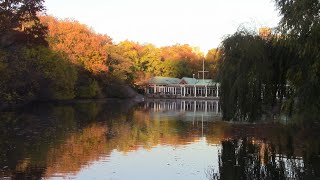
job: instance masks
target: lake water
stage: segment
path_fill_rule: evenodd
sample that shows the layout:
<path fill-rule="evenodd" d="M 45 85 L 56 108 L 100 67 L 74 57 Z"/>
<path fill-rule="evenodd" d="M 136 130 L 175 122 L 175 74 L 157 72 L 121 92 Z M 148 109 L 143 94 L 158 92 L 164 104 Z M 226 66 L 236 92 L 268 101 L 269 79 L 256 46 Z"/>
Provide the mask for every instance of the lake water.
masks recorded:
<path fill-rule="evenodd" d="M 110 100 L 93 102 L 81 102 L 66 104 L 39 104 L 12 111 L 0 112 L 0 179 L 126 179 L 151 180 L 191 179 L 320 179 L 320 129 L 317 124 L 310 125 L 306 124 L 300 125 L 276 120 L 259 122 L 253 124 L 225 122 L 221 120 L 221 114 L 218 101 L 180 101 L 176 100 L 166 101 L 161 100 L 138 103 L 121 100 Z"/>

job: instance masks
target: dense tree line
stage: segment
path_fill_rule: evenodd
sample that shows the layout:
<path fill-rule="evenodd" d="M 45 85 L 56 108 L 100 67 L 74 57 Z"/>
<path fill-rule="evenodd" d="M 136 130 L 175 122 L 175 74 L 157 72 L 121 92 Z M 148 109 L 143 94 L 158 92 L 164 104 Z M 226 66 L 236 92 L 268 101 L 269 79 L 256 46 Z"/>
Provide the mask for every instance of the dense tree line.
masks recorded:
<path fill-rule="evenodd" d="M 44 0 L 31 1 L 23 0 L 8 1 L 4 0 L 0 4 L 0 104 L 28 102 L 34 100 L 62 100 L 80 98 L 121 97 L 126 95 L 115 92 L 113 86 L 119 84 L 126 84 L 132 86 L 143 84 L 149 78 L 153 76 L 166 76 L 181 77 L 186 76 L 190 77 L 202 68 L 202 59 L 206 58 L 206 67 L 215 63 L 216 55 L 214 49 L 207 58 L 188 45 L 176 45 L 164 47 L 157 47 L 152 44 L 141 44 L 128 40 L 115 44 L 109 36 L 96 33 L 90 28 L 74 20 L 66 19 L 58 19 L 54 17 L 44 15 L 45 8 L 43 4 Z"/>
<path fill-rule="evenodd" d="M 319 100 L 320 94 L 320 16 L 320 3 L 316 0 L 275 0 L 276 5 L 282 15 L 282 19 L 278 27 L 278 31 L 267 36 L 260 36 L 254 32 L 242 29 L 225 39 L 222 44 L 221 51 L 221 57 L 218 62 L 219 76 L 221 83 L 222 94 L 221 97 L 223 114 L 226 119 L 241 120 L 254 120 L 259 119 L 266 109 L 268 111 L 274 111 L 277 104 L 290 115 L 293 113 L 304 114 L 308 120 L 316 120 L 316 115 L 320 108 Z M 285 102 L 282 98 L 286 98 Z"/>

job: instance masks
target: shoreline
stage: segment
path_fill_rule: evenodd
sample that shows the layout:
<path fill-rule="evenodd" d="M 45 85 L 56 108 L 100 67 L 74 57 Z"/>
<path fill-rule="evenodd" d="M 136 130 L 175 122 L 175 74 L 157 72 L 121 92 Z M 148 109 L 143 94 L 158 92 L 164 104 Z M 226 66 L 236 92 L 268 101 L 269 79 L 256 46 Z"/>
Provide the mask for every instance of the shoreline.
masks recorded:
<path fill-rule="evenodd" d="M 98 98 L 80 99 L 60 100 L 31 100 L 26 102 L 18 103 L 6 103 L 0 104 L 0 112 L 5 112 L 3 111 L 17 109 L 25 107 L 29 105 L 38 104 L 54 104 L 65 105 L 77 103 L 81 103 L 98 102 L 104 103 L 105 102 L 112 102 L 127 101 L 129 100 L 137 103 L 142 102 L 143 102 L 145 98 L 144 97 L 143 95 L 136 95 L 135 97 L 119 98 L 112 97 L 108 98 Z"/>

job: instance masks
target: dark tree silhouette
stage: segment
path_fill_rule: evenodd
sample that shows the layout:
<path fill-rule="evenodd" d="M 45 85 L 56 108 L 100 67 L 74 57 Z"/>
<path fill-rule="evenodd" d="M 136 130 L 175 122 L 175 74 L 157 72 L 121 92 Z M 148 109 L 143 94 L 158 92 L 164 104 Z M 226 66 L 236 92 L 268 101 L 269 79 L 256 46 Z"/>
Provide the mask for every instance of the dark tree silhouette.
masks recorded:
<path fill-rule="evenodd" d="M 46 45 L 45 37 L 47 28 L 41 24 L 37 15 L 39 13 L 44 12 L 45 8 L 43 4 L 44 0 L 2 0 L 0 3 L 0 47 L 7 47 L 12 45 L 18 42 L 19 43 L 24 42 L 28 44 L 39 44 Z"/>

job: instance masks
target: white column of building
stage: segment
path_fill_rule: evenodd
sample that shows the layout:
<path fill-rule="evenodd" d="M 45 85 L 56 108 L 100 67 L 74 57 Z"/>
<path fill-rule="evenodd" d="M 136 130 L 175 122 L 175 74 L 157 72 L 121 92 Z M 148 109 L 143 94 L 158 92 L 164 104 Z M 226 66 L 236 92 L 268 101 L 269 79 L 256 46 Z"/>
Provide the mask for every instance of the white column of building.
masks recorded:
<path fill-rule="evenodd" d="M 206 93 L 205 92 L 205 87 L 203 87 L 203 93 L 202 95 L 204 98 Z"/>
<path fill-rule="evenodd" d="M 219 97 L 219 86 L 217 82 L 216 87 L 217 88 L 216 90 L 217 94 L 216 92 L 216 97 Z"/>
<path fill-rule="evenodd" d="M 156 85 L 154 85 L 154 93 L 156 93 Z"/>
<path fill-rule="evenodd" d="M 207 105 L 208 107 L 207 101 L 205 101 L 205 114 L 207 114 Z"/>
<path fill-rule="evenodd" d="M 197 94 L 196 90 L 197 90 L 195 85 L 194 88 L 194 97 L 196 97 L 196 92 Z"/>
<path fill-rule="evenodd" d="M 205 97 L 207 97 L 208 93 L 207 86 L 205 86 Z"/>
<path fill-rule="evenodd" d="M 184 98 L 186 94 L 186 87 L 184 85 L 184 96 L 183 94 Z"/>
<path fill-rule="evenodd" d="M 183 101 L 183 111 L 185 111 L 185 101 Z"/>
<path fill-rule="evenodd" d="M 216 113 L 220 112 L 219 111 L 218 101 L 216 101 Z"/>

